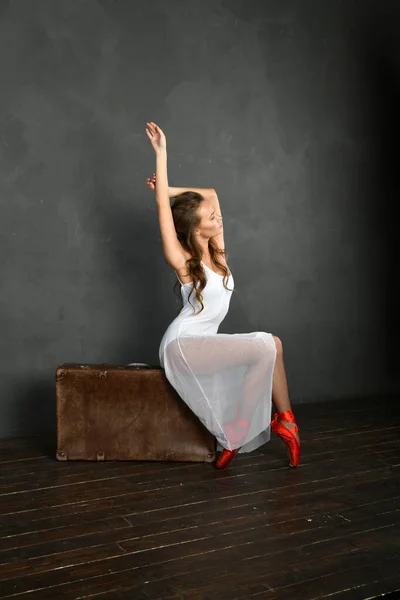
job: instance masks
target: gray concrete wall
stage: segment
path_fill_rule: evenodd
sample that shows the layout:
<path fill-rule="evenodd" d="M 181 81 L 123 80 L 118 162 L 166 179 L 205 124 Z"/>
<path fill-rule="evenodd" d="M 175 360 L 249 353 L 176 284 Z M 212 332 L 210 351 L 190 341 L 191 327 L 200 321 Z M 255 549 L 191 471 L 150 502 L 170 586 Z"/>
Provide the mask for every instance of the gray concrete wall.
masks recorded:
<path fill-rule="evenodd" d="M 396 85 L 398 10 L 388 1 L 392 14 L 383 14 L 374 3 L 362 3 L 362 13 L 340 1 L 245 0 L 3 0 L 0 4 L 1 121 L 0 230 L 1 283 L 0 338 L 0 437 L 42 432 L 54 429 L 56 366 L 64 362 L 158 362 L 158 346 L 165 329 L 176 314 L 175 275 L 163 259 L 155 200 L 143 181 L 155 170 L 154 154 L 144 129 L 148 119 L 159 123 L 167 135 L 170 185 L 216 187 L 222 206 L 229 263 L 235 278 L 236 292 L 220 332 L 268 331 L 282 338 L 292 403 L 395 392 L 399 389 L 394 341 L 397 322 L 394 300 L 394 219 L 390 212 L 397 189 L 395 156 L 398 98 Z"/>

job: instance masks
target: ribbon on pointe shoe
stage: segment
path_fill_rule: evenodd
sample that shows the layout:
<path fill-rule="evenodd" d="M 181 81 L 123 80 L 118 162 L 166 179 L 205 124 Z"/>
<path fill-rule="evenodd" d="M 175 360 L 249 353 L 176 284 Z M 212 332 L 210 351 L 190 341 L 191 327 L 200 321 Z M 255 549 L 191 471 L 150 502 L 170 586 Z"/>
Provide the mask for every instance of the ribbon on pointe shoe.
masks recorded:
<path fill-rule="evenodd" d="M 296 423 L 293 411 L 289 410 L 281 413 L 275 412 L 273 420 L 271 422 L 271 430 L 282 438 L 287 445 L 289 453 L 289 466 L 293 467 L 297 467 L 300 461 L 300 445 L 294 434 L 298 431 L 298 427 Z M 285 426 L 282 422 L 283 421 L 294 423 L 295 427 L 291 428 Z"/>

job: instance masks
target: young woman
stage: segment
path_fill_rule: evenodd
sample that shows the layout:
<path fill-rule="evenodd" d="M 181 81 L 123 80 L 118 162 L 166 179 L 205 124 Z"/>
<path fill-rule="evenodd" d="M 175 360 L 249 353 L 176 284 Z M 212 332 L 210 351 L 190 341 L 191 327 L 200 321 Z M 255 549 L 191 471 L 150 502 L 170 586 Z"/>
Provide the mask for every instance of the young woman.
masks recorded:
<path fill-rule="evenodd" d="M 217 440 L 217 449 L 223 450 L 216 463 L 217 468 L 224 468 L 238 452 L 249 452 L 270 440 L 271 430 L 280 436 L 287 443 L 290 467 L 297 467 L 300 460 L 300 442 L 298 430 L 289 400 L 281 341 L 278 337 L 266 332 L 256 332 L 240 334 L 218 334 L 218 327 L 227 314 L 235 282 L 227 264 L 221 212 L 217 195 L 214 189 L 170 188 L 168 184 L 166 138 L 162 130 L 153 122 L 148 122 L 146 132 L 156 153 L 156 173 L 145 182 L 155 192 L 163 249 L 166 261 L 174 269 L 181 287 L 183 308 L 166 330 L 159 347 L 160 364 L 168 380 L 180 396 Z M 277 409 L 271 422 L 271 399 Z M 170 207 L 170 197 L 175 199 Z"/>

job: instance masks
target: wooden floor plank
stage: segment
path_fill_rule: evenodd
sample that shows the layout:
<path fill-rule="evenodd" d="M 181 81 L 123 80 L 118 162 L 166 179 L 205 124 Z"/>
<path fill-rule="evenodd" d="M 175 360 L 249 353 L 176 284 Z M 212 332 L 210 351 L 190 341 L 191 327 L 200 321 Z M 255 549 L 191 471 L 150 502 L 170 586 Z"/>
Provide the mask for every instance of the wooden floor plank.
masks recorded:
<path fill-rule="evenodd" d="M 356 486 L 349 480 L 347 486 L 342 486 L 336 490 L 330 490 L 328 502 L 326 491 L 308 491 L 297 498 L 296 509 L 305 509 L 310 517 L 322 504 L 326 510 L 339 510 L 354 506 L 366 506 L 386 503 L 390 508 L 397 502 L 400 494 L 399 484 L 396 486 L 391 478 L 382 480 L 377 487 L 375 477 L 372 481 Z M 30 525 L 30 532 L 26 524 L 20 523 L 20 530 L 26 532 L 3 536 L 1 544 L 2 550 L 22 548 L 26 546 L 42 544 L 58 540 L 66 540 L 77 535 L 84 535 L 104 528 L 103 523 L 118 518 L 114 508 L 92 512 L 92 520 L 77 519 L 75 515 L 70 515 L 61 522 L 58 518 L 38 521 Z M 138 531 L 151 532 L 153 528 L 161 533 L 171 527 L 175 530 L 196 524 L 207 518 L 214 519 L 221 512 L 220 505 L 212 501 L 183 505 L 178 512 L 173 508 L 153 512 L 129 513 L 129 506 L 120 508 L 118 516 L 124 519 Z M 270 514 L 275 510 L 279 510 L 282 518 L 287 514 L 280 496 L 276 495 L 267 498 L 257 499 L 235 498 L 224 503 L 223 511 L 232 519 L 241 510 L 244 514 L 259 511 Z M 4 563 L 1 552 L 0 561 Z M 289 508 L 291 517 L 293 510 Z"/>
<path fill-rule="evenodd" d="M 239 469 L 242 463 L 239 459 L 233 468 L 228 471 L 218 472 L 209 465 L 205 466 L 200 470 L 187 469 L 184 476 L 180 473 L 169 475 L 165 478 L 161 477 L 155 480 L 150 476 L 136 475 L 113 479 L 105 481 L 99 480 L 84 481 L 77 484 L 67 484 L 57 487 L 50 486 L 24 492 L 0 494 L 0 510 L 3 515 L 13 514 L 16 508 L 16 497 L 19 511 L 36 510 L 37 505 L 50 508 L 67 504 L 65 500 L 69 497 L 73 497 L 75 503 L 92 501 L 107 496 L 119 496 L 134 490 L 138 495 L 159 494 L 172 487 L 184 485 L 188 488 L 192 485 L 197 485 L 199 481 L 203 482 L 205 488 L 211 484 L 214 489 L 223 488 L 229 478 L 238 479 L 237 483 L 245 484 L 245 479 L 249 471 L 254 471 L 255 482 L 263 480 L 264 475 L 275 477 L 275 472 L 282 470 L 288 472 L 286 460 L 283 465 L 274 465 L 270 470 L 268 461 L 261 457 L 255 462 L 246 462 L 246 470 L 240 473 Z M 347 455 L 341 458 L 340 465 L 335 457 L 329 461 L 324 461 L 323 469 L 329 464 L 329 470 L 333 475 L 342 472 L 342 465 L 350 463 L 362 469 L 370 464 L 383 466 L 388 463 L 378 457 L 361 454 L 352 456 Z M 299 468 L 289 475 L 292 482 L 305 481 L 307 477 L 316 478 L 321 470 L 320 463 L 303 460 Z M 241 483 L 238 478 L 243 478 Z"/>
<path fill-rule="evenodd" d="M 375 597 L 367 595 L 369 590 L 372 594 L 389 592 L 399 587 L 399 575 L 394 575 L 399 554 L 390 549 L 383 550 L 381 545 L 373 545 L 366 549 L 358 549 L 346 557 L 350 564 L 363 564 L 363 566 L 352 569 L 347 573 L 348 583 L 343 586 L 342 580 L 343 568 L 343 558 L 331 555 L 321 562 L 326 570 L 334 570 L 333 574 L 327 574 L 327 588 L 332 579 L 334 592 L 325 593 L 323 582 L 319 577 L 313 577 L 309 567 L 310 561 L 303 558 L 295 565 L 290 565 L 290 573 L 288 577 L 288 566 L 270 573 L 268 564 L 265 568 L 265 575 L 256 582 L 250 573 L 241 578 L 224 571 L 219 578 L 213 578 L 203 586 L 204 577 L 200 573 L 184 575 L 179 580 L 167 578 L 154 582 L 150 582 L 137 586 L 129 585 L 129 577 L 125 576 L 125 584 L 119 581 L 117 590 L 103 591 L 86 589 L 86 598 L 96 598 L 100 600 L 118 600 L 125 599 L 146 600 L 150 598 L 154 600 L 203 600 L 207 598 L 214 600 L 245 600 L 249 599 L 262 600 L 315 600 L 325 598 L 360 600 Z M 307 580 L 297 585 L 284 585 L 293 573 L 298 578 Z M 376 582 L 376 565 L 385 567 L 379 573 L 379 578 Z M 235 561 L 237 572 L 243 568 L 241 564 Z M 379 559 L 386 556 L 384 562 Z M 188 579 L 188 585 L 184 583 Z M 271 587 L 275 583 L 277 587 Z"/>
<path fill-rule="evenodd" d="M 60 517 L 85 519 L 85 515 L 95 514 L 100 510 L 107 510 L 109 515 L 113 515 L 113 510 L 120 510 L 125 506 L 125 514 L 133 506 L 136 513 L 143 515 L 147 514 L 160 515 L 170 514 L 185 507 L 193 507 L 198 509 L 214 501 L 215 496 L 204 492 L 200 494 L 201 489 L 197 488 L 191 493 L 180 496 L 180 490 L 173 488 L 168 495 L 161 496 L 161 500 L 154 495 L 143 505 L 134 501 L 135 493 L 120 496 L 102 499 L 93 502 L 68 505 L 69 512 L 66 506 L 54 507 L 57 511 L 38 509 L 40 516 L 46 514 L 45 518 L 36 521 L 47 521 L 51 518 L 55 524 Z M 298 489 L 295 494 L 314 492 L 327 489 L 331 490 L 340 489 L 352 483 L 360 484 L 387 480 L 398 490 L 398 468 L 379 467 L 354 474 L 349 473 L 331 478 L 308 482 L 306 487 Z M 248 492 L 231 487 L 218 496 L 220 502 L 241 504 L 245 500 L 253 502 L 267 498 L 271 500 L 274 494 L 277 498 L 291 489 L 290 480 L 285 480 L 286 474 L 282 472 L 284 478 L 270 482 L 266 487 L 264 480 L 257 488 L 253 485 Z M 31 511 L 27 513 L 16 513 L 19 520 L 25 519 L 28 524 L 35 522 L 30 519 L 35 511 Z"/>
<path fill-rule="evenodd" d="M 287 585 L 290 580 L 297 584 L 299 577 L 302 582 L 311 563 L 315 575 L 315 566 L 324 558 L 335 557 L 325 567 L 327 574 L 343 566 L 344 557 L 347 566 L 354 559 L 357 565 L 364 563 L 366 559 L 360 549 L 374 547 L 373 560 L 382 555 L 383 542 L 391 555 L 399 557 L 398 538 L 400 534 L 400 525 L 392 526 L 391 519 L 387 515 L 385 524 L 366 532 L 363 521 L 347 527 L 346 535 L 342 535 L 331 525 L 324 528 L 322 539 L 318 539 L 318 530 L 302 531 L 294 535 L 281 534 L 273 536 L 266 542 L 245 542 L 245 535 L 235 542 L 234 548 L 227 540 L 214 538 L 208 548 L 205 540 L 198 540 L 185 548 L 180 545 L 152 550 L 149 556 L 143 553 L 112 558 L 47 573 L 43 576 L 29 576 L 2 582 L 2 597 L 7 598 L 11 594 L 25 594 L 35 585 L 38 589 L 36 593 L 31 592 L 31 599 L 51 598 L 51 594 L 58 598 L 74 597 L 84 589 L 87 595 L 99 589 L 110 591 L 128 586 L 134 593 L 133 598 L 139 597 L 138 591 L 145 585 L 152 598 L 158 598 L 156 590 L 162 590 L 161 598 L 165 598 L 165 577 L 173 578 L 176 593 L 183 594 L 177 582 L 182 582 L 187 572 L 189 581 L 184 590 L 188 597 L 198 600 L 212 593 L 215 600 L 224 600 L 226 591 L 238 588 L 238 584 L 268 585 L 273 589 Z M 248 557 L 250 544 L 252 553 L 264 547 L 264 556 Z M 235 564 L 236 568 L 229 571 L 230 577 L 226 578 L 226 568 Z M 210 575 L 221 575 L 222 568 L 222 576 L 210 582 Z M 237 563 L 251 557 L 245 566 Z M 304 564 L 304 572 L 299 573 L 299 563 Z M 154 582 L 151 588 L 144 581 Z M 279 572 L 284 564 L 286 569 Z M 199 580 L 206 582 L 201 586 Z M 287 570 L 290 565 L 290 576 Z"/>
<path fill-rule="evenodd" d="M 363 593 L 387 593 L 400 586 L 392 570 L 400 558 L 400 422 L 399 402 L 380 402 L 324 403 L 296 408 L 302 442 L 302 460 L 299 469 L 288 469 L 284 443 L 276 437 L 253 453 L 238 455 L 226 471 L 217 471 L 213 465 L 201 463 L 119 462 L 102 464 L 83 461 L 57 462 L 51 453 L 52 440 L 26 439 L 0 441 L 0 597 L 37 600 L 91 598 L 162 599 L 219 600 L 253 598 L 328 598 L 364 599 Z"/>
<path fill-rule="evenodd" d="M 400 574 L 394 574 L 382 580 L 380 579 L 371 583 L 354 583 L 346 590 L 337 590 L 324 597 L 334 600 L 377 600 L 378 598 L 382 600 L 399 600 L 400 596 Z M 354 572 L 352 578 L 354 580 Z"/>
<path fill-rule="evenodd" d="M 282 506 L 282 502 L 261 503 L 257 506 L 239 506 L 228 511 L 224 508 L 196 514 L 188 514 L 162 521 L 156 520 L 152 522 L 137 518 L 113 519 L 109 521 L 92 524 L 88 531 L 82 524 L 80 532 L 77 527 L 68 532 L 55 530 L 50 533 L 57 534 L 51 542 L 43 540 L 43 536 L 32 536 L 30 540 L 22 540 L 26 545 L 17 544 L 10 550 L 0 552 L 0 580 L 21 573 L 26 575 L 31 571 L 36 573 L 48 570 L 50 563 L 52 568 L 61 568 L 67 565 L 78 564 L 84 561 L 87 554 L 86 548 L 95 547 L 98 557 L 100 549 L 106 557 L 109 545 L 115 551 L 114 542 L 118 543 L 120 550 L 129 551 L 126 545 L 130 545 L 139 551 L 139 542 L 155 546 L 157 538 L 159 545 L 165 545 L 164 540 L 182 539 L 182 534 L 193 532 L 200 536 L 212 529 L 214 536 L 217 523 L 224 535 L 257 527 L 270 527 L 275 524 L 289 522 L 291 526 L 296 521 L 299 526 L 311 523 L 310 527 L 327 523 L 335 520 L 340 524 L 354 519 L 353 514 L 373 517 L 378 514 L 400 510 L 400 496 L 381 500 L 384 488 L 370 492 L 369 505 L 364 505 L 361 512 L 359 506 L 349 506 L 349 499 L 343 500 L 343 493 L 337 493 L 336 498 L 329 498 L 329 504 L 335 512 L 320 514 L 317 509 L 321 503 L 321 497 L 313 504 L 311 495 L 302 498 L 295 508 Z M 351 498 L 356 489 L 352 488 L 347 493 Z M 49 564 L 49 556 L 53 557 Z M 29 559 L 28 566 L 25 559 Z"/>
<path fill-rule="evenodd" d="M 24 473 L 21 468 L 11 474 L 4 474 L 0 476 L 0 494 L 20 492 L 42 488 L 52 483 L 53 487 L 82 482 L 93 479 L 94 472 L 98 473 L 98 481 L 120 477 L 140 475 L 157 478 L 157 474 L 162 477 L 169 472 L 186 472 L 201 467 L 210 469 L 210 465 L 180 463 L 168 464 L 164 469 L 160 468 L 159 463 L 116 463 L 71 462 L 59 463 L 52 470 L 44 464 L 36 467 L 34 471 L 30 470 Z M 376 454 L 380 452 L 391 451 L 395 456 L 396 450 L 400 458 L 400 437 L 397 433 L 389 435 L 383 431 L 380 436 L 360 442 L 358 448 L 360 452 Z M 330 456 L 338 458 L 348 452 L 348 447 L 332 448 L 324 443 L 316 444 L 305 440 L 303 444 L 302 458 L 306 461 L 312 458 L 314 463 L 324 459 Z M 283 447 L 279 440 L 278 444 L 272 442 L 268 445 L 275 451 L 268 454 L 270 465 L 282 463 L 281 451 Z M 254 462 L 264 454 L 251 453 L 251 458 L 250 462 Z"/>
<path fill-rule="evenodd" d="M 360 513 L 359 508 L 341 511 L 339 515 L 316 515 L 312 518 L 303 518 L 281 522 L 279 511 L 267 519 L 264 514 L 257 514 L 238 519 L 233 529 L 231 519 L 213 521 L 203 525 L 171 531 L 164 535 L 154 534 L 134 536 L 131 540 L 118 531 L 112 531 L 113 540 L 124 553 L 90 561 L 94 547 L 83 550 L 78 565 L 68 566 L 73 558 L 68 557 L 67 564 L 59 564 L 54 556 L 53 570 L 42 574 L 35 572 L 30 576 L 27 571 L 25 576 L 9 579 L 3 583 L 3 594 L 7 592 L 10 586 L 22 593 L 32 588 L 32 579 L 44 589 L 44 581 L 51 581 L 52 587 L 63 585 L 75 578 L 79 580 L 85 574 L 100 575 L 106 571 L 123 571 L 127 568 L 134 569 L 145 568 L 159 563 L 161 559 L 168 563 L 180 561 L 190 555 L 194 555 L 196 563 L 198 554 L 207 555 L 210 547 L 214 551 L 235 548 L 237 556 L 254 559 L 270 554 L 270 543 L 279 544 L 280 552 L 286 549 L 295 549 L 307 545 L 318 543 L 320 552 L 322 540 L 338 540 L 346 550 L 352 547 L 354 535 L 363 535 L 366 531 L 369 537 L 383 529 L 387 540 L 391 540 L 391 530 L 395 531 L 395 544 L 400 533 L 400 510 L 397 502 L 397 508 L 379 513 L 375 506 L 369 506 Z M 97 538 L 100 542 L 110 534 L 98 534 Z M 380 525 L 374 525 L 374 520 L 378 514 Z M 206 556 L 206 563 L 210 559 Z"/>

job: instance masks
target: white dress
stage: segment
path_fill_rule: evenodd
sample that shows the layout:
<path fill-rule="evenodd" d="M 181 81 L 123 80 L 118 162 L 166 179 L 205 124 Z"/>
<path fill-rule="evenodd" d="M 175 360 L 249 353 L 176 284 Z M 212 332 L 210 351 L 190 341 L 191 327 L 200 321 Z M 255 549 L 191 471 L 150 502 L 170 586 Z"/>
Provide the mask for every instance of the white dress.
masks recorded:
<path fill-rule="evenodd" d="M 181 284 L 183 308 L 166 330 L 159 347 L 159 360 L 167 379 L 184 401 L 217 440 L 217 449 L 226 448 L 230 450 L 240 447 L 239 453 L 252 451 L 270 440 L 272 382 L 277 350 L 272 334 L 264 332 L 226 334 L 218 333 L 218 328 L 228 312 L 232 292 L 223 286 L 223 277 L 202 263 L 208 281 L 202 292 L 204 309 L 201 313 L 193 316 L 193 304 L 196 311 L 202 307 L 192 292 L 189 304 L 188 297 L 194 282 Z M 231 271 L 227 285 L 233 290 L 234 282 Z"/>

